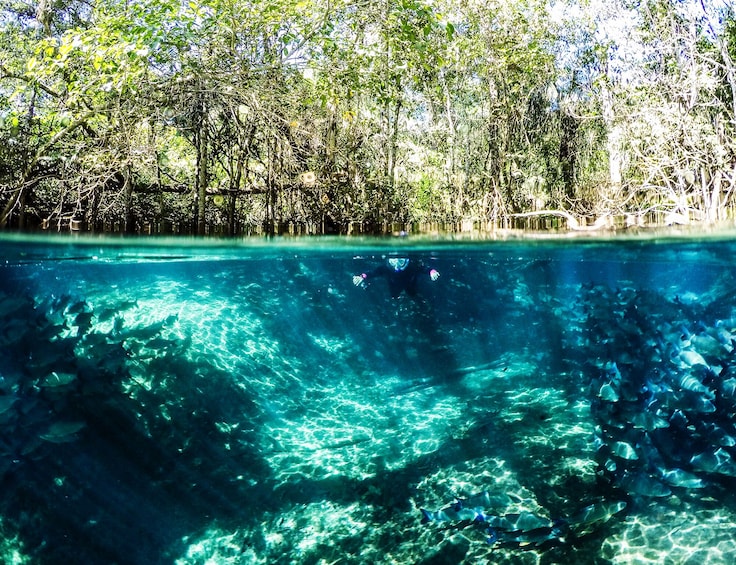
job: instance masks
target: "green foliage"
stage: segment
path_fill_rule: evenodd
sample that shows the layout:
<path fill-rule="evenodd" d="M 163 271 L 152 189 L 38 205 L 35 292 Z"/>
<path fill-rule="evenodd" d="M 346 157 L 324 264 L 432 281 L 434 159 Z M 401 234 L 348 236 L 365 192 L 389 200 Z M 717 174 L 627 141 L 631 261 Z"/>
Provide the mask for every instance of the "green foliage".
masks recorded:
<path fill-rule="evenodd" d="M 695 207 L 712 207 L 714 190 L 730 193 L 736 81 L 733 14 L 687 3 L 657 2 L 638 7 L 584 2 L 550 3 L 540 0 L 499 1 L 417 0 L 351 2 L 318 0 L 251 2 L 240 0 L 101 0 L 93 4 L 46 2 L 33 12 L 23 3 L 4 3 L 0 43 L 0 224 L 18 226 L 84 220 L 88 228 L 165 229 L 177 222 L 179 230 L 206 229 L 230 233 L 287 222 L 344 228 L 350 222 L 494 220 L 506 214 L 548 207 L 600 214 L 635 206 L 645 209 L 697 189 L 712 196 Z M 620 38 L 600 31 L 616 28 L 628 13 L 629 40 L 639 42 L 639 54 L 617 58 L 626 45 Z M 694 175 L 704 181 L 696 187 L 679 181 Z"/>

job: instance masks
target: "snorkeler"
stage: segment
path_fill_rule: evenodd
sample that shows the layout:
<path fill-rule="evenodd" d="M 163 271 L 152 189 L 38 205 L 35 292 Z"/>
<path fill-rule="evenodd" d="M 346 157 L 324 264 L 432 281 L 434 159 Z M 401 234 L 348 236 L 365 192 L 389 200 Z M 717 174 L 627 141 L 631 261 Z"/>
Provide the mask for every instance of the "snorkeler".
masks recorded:
<path fill-rule="evenodd" d="M 420 261 L 402 257 L 390 257 L 386 263 L 369 272 L 353 276 L 353 283 L 357 286 L 362 286 L 375 278 L 385 278 L 388 282 L 392 298 L 398 298 L 402 291 L 411 296 L 415 296 L 420 275 L 427 274 L 431 281 L 436 281 L 441 275 L 436 269 L 424 266 Z"/>

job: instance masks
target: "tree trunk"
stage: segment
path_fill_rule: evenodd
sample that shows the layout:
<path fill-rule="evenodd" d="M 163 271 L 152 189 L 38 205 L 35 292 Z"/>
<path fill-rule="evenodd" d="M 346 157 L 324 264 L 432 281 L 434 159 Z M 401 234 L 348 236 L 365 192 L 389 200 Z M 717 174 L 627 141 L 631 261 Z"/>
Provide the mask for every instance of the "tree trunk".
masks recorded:
<path fill-rule="evenodd" d="M 456 129 L 453 117 L 451 96 L 448 84 L 444 73 L 440 73 L 439 77 L 442 84 L 443 93 L 445 100 L 445 111 L 448 130 L 447 146 L 447 155 L 446 166 L 448 179 L 448 183 L 452 184 L 455 174 L 455 149 Z"/>
<path fill-rule="evenodd" d="M 601 92 L 601 102 L 602 106 L 601 111 L 603 119 L 606 125 L 607 138 L 606 143 L 606 150 L 608 158 L 609 180 L 612 186 L 617 187 L 621 186 L 622 180 L 622 169 L 623 157 L 621 149 L 622 143 L 622 132 L 620 126 L 616 124 L 616 119 L 614 104 L 614 97 L 606 81 L 602 81 Z"/>
<path fill-rule="evenodd" d="M 206 207 L 206 200 L 208 176 L 208 147 L 204 121 L 203 119 L 197 138 L 197 166 L 196 189 L 196 231 L 198 235 L 204 235 L 206 231 L 206 219 L 205 215 Z"/>
<path fill-rule="evenodd" d="M 576 142 L 578 125 L 575 117 L 569 114 L 563 110 L 561 118 L 561 135 L 559 157 L 562 181 L 565 188 L 565 193 L 570 199 L 574 199 L 575 195 Z"/>
<path fill-rule="evenodd" d="M 125 166 L 123 173 L 123 183 L 124 205 L 125 222 L 124 229 L 125 233 L 130 234 L 135 233 L 136 224 L 133 209 L 133 183 L 131 177 L 131 168 L 129 164 Z"/>
<path fill-rule="evenodd" d="M 20 196 L 18 204 L 18 229 L 23 230 L 27 228 L 26 221 L 26 201 L 28 196 L 27 191 L 23 191 Z"/>
<path fill-rule="evenodd" d="M 275 181 L 274 162 L 277 152 L 277 140 L 275 136 L 272 145 L 271 143 L 268 159 L 268 172 L 267 179 L 264 226 L 265 235 L 274 236 L 275 206 Z"/>
<path fill-rule="evenodd" d="M 393 120 L 393 124 L 391 124 L 391 117 L 388 118 L 389 124 L 388 133 L 390 134 L 387 161 L 387 177 L 389 185 L 393 187 L 395 183 L 395 172 L 398 144 L 399 122 L 401 107 L 401 100 L 396 100 Z"/>
<path fill-rule="evenodd" d="M 227 206 L 228 233 L 229 237 L 235 235 L 236 231 L 236 207 L 238 190 L 242 181 L 244 166 L 245 168 L 245 161 L 242 150 L 238 155 L 237 161 L 235 165 L 235 173 L 230 180 L 229 192 Z"/>

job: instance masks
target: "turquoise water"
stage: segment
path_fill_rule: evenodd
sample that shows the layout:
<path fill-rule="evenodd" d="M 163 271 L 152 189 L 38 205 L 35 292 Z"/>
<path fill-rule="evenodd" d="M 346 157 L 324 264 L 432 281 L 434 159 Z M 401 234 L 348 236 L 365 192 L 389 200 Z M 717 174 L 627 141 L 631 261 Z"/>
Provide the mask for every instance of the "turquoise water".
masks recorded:
<path fill-rule="evenodd" d="M 0 267 L 0 552 L 5 563 L 244 563 L 282 564 L 423 563 L 733 563 L 736 552 L 732 532 L 736 521 L 736 399 L 734 238 L 688 238 L 483 242 L 395 239 L 369 240 L 291 240 L 234 244 L 181 241 L 3 239 Z M 352 276 L 373 269 L 397 254 L 441 273 L 435 282 L 422 272 L 415 296 L 392 298 L 385 280 L 354 287 Z"/>

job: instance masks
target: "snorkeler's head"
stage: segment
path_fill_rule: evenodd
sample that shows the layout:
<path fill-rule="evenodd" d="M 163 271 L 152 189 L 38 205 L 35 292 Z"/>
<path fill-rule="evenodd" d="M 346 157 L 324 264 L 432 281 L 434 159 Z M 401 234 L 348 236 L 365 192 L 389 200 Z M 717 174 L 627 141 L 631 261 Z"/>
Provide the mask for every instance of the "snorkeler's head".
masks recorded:
<path fill-rule="evenodd" d="M 409 258 L 399 258 L 393 257 L 388 259 L 388 263 L 396 272 L 403 271 L 407 266 L 409 262 Z"/>

